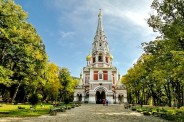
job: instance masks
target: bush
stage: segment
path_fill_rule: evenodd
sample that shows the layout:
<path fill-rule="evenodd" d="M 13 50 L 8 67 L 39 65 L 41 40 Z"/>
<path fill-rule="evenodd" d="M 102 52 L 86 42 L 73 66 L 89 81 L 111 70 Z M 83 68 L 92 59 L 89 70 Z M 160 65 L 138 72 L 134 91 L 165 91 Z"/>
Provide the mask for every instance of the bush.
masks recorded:
<path fill-rule="evenodd" d="M 57 111 L 53 110 L 51 110 L 50 113 L 51 116 L 56 116 L 57 115 Z"/>
<path fill-rule="evenodd" d="M 43 98 L 44 97 L 40 94 L 37 95 L 39 100 L 42 100 Z"/>
<path fill-rule="evenodd" d="M 71 108 L 75 108 L 75 105 L 73 104 L 72 103 Z"/>
<path fill-rule="evenodd" d="M 39 102 L 39 98 L 37 94 L 32 94 L 29 98 L 29 100 L 30 104 L 34 106 L 35 105 Z"/>
<path fill-rule="evenodd" d="M 131 109 L 132 111 L 136 111 L 136 108 L 132 107 Z"/>
<path fill-rule="evenodd" d="M 61 108 L 61 112 L 66 112 L 66 109 L 65 108 Z"/>
<path fill-rule="evenodd" d="M 11 112 L 7 111 L 0 111 L 0 114 L 9 114 Z"/>
<path fill-rule="evenodd" d="M 141 109 L 137 109 L 137 112 L 143 112 L 143 110 Z"/>
<path fill-rule="evenodd" d="M 144 111 L 143 114 L 146 115 L 150 115 L 153 114 L 149 111 Z"/>
<path fill-rule="evenodd" d="M 18 106 L 18 109 L 25 109 L 25 107 Z"/>
<path fill-rule="evenodd" d="M 68 104 L 70 101 L 67 97 L 64 101 L 65 104 Z"/>

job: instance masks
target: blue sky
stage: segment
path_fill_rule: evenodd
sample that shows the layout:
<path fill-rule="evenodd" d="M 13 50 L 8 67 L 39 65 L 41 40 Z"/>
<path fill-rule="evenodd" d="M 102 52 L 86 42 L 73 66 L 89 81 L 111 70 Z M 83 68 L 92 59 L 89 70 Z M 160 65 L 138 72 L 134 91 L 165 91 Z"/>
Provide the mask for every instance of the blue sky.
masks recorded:
<path fill-rule="evenodd" d="M 86 66 L 86 57 L 92 48 L 92 44 L 95 34 L 97 26 L 98 15 L 99 9 L 102 9 L 103 17 L 103 24 L 104 28 L 109 44 L 111 53 L 114 57 L 113 61 L 113 65 L 117 66 L 118 70 L 119 70 L 121 75 L 126 74 L 127 70 L 133 65 L 143 52 L 141 48 L 141 43 L 150 41 L 154 39 L 157 34 L 152 32 L 152 28 L 149 28 L 146 22 L 146 20 L 153 11 L 150 7 L 152 0 L 87 0 L 15 0 L 16 3 L 21 5 L 26 12 L 27 12 L 29 17 L 28 20 L 36 29 L 38 33 L 41 37 L 43 41 L 46 46 L 46 51 L 49 57 L 50 62 L 54 62 L 56 64 L 61 67 L 67 67 L 70 71 L 73 76 L 79 77 L 80 72 L 82 67 Z"/>

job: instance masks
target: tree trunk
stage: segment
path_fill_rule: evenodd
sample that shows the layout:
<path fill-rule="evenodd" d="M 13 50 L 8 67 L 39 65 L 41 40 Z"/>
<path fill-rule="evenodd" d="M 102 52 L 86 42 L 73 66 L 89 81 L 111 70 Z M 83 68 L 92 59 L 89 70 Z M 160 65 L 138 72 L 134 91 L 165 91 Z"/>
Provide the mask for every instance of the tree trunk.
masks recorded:
<path fill-rule="evenodd" d="M 182 106 L 184 106 L 184 87 L 182 85 L 182 90 L 183 88 L 182 93 Z"/>
<path fill-rule="evenodd" d="M 11 103 L 13 103 L 17 95 L 19 88 L 21 84 L 21 83 L 20 81 L 14 93 Z"/>
<path fill-rule="evenodd" d="M 180 108 L 181 106 L 181 96 L 180 83 L 179 82 L 175 83 L 177 84 L 176 89 L 177 99 L 178 101 L 177 108 Z"/>
<path fill-rule="evenodd" d="M 169 107 L 171 107 L 171 95 L 169 82 L 168 81 L 167 85 L 168 86 L 164 85 L 166 95 L 168 99 L 168 103 L 167 101 Z"/>

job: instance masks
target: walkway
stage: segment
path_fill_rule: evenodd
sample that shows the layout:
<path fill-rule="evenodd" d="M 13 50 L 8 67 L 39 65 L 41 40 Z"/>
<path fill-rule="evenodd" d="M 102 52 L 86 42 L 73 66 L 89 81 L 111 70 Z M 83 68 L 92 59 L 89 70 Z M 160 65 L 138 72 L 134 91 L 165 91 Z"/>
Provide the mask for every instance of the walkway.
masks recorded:
<path fill-rule="evenodd" d="M 66 110 L 68 111 L 64 113 L 58 113 L 57 116 L 52 116 L 46 115 L 38 117 L 26 118 L 7 118 L 2 120 L 1 118 L 0 121 L 1 122 L 168 122 L 164 120 L 156 117 L 150 116 L 145 116 L 137 112 L 132 112 L 134 111 L 124 109 L 123 105 L 111 105 L 107 106 L 92 104 L 85 104 L 83 105 L 70 110 Z"/>

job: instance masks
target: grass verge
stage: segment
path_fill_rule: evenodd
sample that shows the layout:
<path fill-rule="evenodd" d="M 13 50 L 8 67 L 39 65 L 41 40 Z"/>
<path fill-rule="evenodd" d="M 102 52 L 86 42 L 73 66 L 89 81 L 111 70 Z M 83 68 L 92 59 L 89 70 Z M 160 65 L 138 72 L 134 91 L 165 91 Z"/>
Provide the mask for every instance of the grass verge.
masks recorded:
<path fill-rule="evenodd" d="M 43 105 L 45 106 L 38 105 L 37 104 L 36 109 L 32 110 L 31 108 L 30 110 L 30 105 L 13 105 L 3 104 L 2 106 L 1 104 L 0 111 L 0 117 L 25 117 L 38 116 L 46 114 L 48 114 L 50 110 L 50 107 L 53 105 Z"/>
<path fill-rule="evenodd" d="M 131 110 L 139 112 L 145 115 L 152 115 L 156 117 L 160 117 L 166 120 L 169 120 L 179 122 L 184 122 L 184 107 L 181 107 L 180 109 L 169 107 L 165 107 L 149 106 L 143 106 L 142 108 L 139 106 L 134 106 L 130 108 L 132 109 Z"/>

